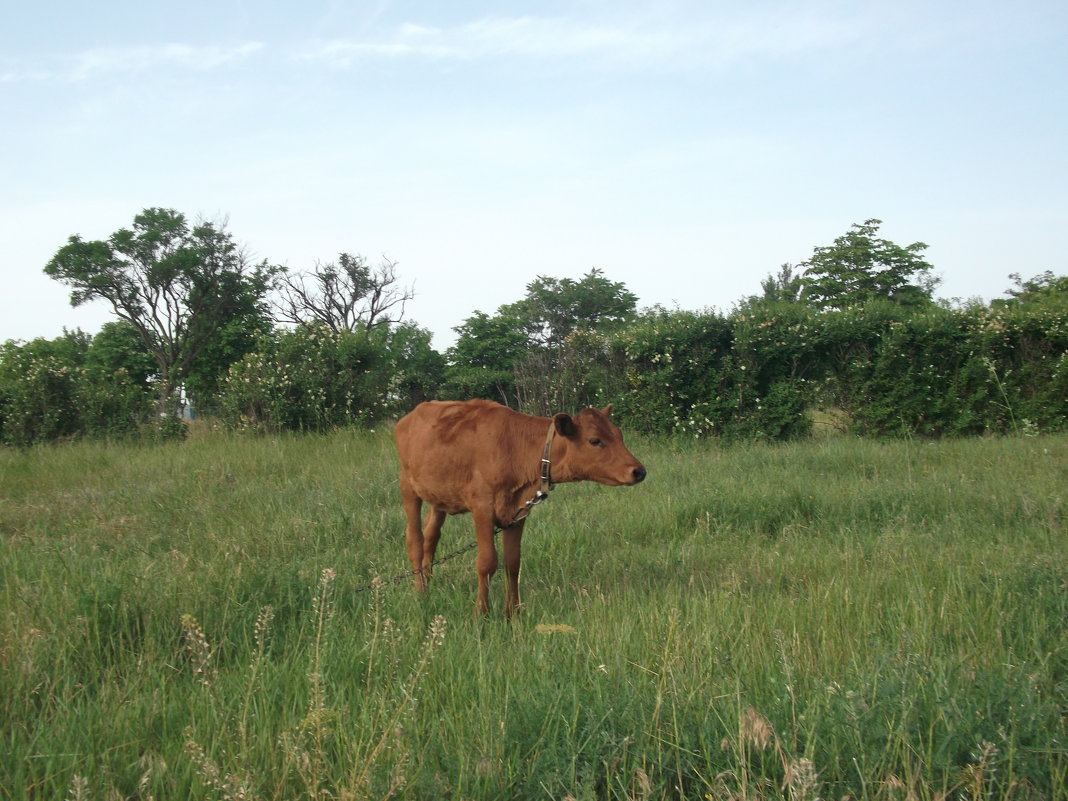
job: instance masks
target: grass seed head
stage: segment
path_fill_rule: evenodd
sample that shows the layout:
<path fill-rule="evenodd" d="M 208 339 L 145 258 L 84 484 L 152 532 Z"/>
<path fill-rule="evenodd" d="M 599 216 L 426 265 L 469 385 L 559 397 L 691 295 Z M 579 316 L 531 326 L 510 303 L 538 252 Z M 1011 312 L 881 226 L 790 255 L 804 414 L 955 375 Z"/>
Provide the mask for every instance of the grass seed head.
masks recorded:
<path fill-rule="evenodd" d="M 68 794 L 68 801 L 87 801 L 91 797 L 89 792 L 88 781 L 85 777 L 75 774 L 72 776 Z"/>
<path fill-rule="evenodd" d="M 818 774 L 813 763 L 805 758 L 800 758 L 795 761 L 788 761 L 786 765 L 784 787 L 787 791 L 790 801 L 818 801 L 817 791 L 818 787 Z"/>
<path fill-rule="evenodd" d="M 761 752 L 774 744 L 776 738 L 774 730 L 768 720 L 752 707 L 748 707 L 743 715 L 741 725 L 741 737 L 744 744 L 756 746 Z"/>

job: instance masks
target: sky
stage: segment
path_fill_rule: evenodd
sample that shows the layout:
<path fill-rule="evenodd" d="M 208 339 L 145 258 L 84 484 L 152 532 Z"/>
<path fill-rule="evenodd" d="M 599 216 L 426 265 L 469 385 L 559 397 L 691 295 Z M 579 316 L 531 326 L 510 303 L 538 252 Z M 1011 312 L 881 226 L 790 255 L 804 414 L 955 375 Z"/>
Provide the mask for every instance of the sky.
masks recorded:
<path fill-rule="evenodd" d="M 71 235 L 104 240 L 145 208 L 161 207 L 222 223 L 252 257 L 301 272 L 349 253 L 396 262 L 402 282 L 415 285 L 406 316 L 434 332 L 435 347 L 448 347 L 465 318 L 519 299 L 536 276 L 579 278 L 595 267 L 636 294 L 641 306 L 727 311 L 785 263 L 797 264 L 862 220 L 880 218 L 882 236 L 904 246 L 920 240 L 941 281 L 937 297 L 990 300 L 1012 285 L 1008 274 L 1068 273 L 1068 4 L 1061 0 L 933 0 L 771 2 L 763 0 L 346 2 L 225 0 L 66 2 L 0 3 L 0 341 L 58 337 L 66 327 L 94 333 L 114 316 L 102 300 L 72 309 L 68 289 L 41 269 Z"/>

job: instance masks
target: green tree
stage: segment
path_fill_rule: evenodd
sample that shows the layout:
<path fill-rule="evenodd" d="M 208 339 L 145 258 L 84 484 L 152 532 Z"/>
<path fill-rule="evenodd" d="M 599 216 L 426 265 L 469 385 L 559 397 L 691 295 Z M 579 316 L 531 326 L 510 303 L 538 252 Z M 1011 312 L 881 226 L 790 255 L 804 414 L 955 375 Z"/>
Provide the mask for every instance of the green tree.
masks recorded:
<path fill-rule="evenodd" d="M 860 305 L 876 299 L 886 299 L 903 306 L 917 307 L 929 304 L 938 279 L 932 272 L 933 268 L 921 255 L 929 246 L 919 241 L 903 247 L 877 236 L 882 220 L 870 219 L 861 224 L 854 224 L 849 232 L 837 238 L 831 246 L 815 247 L 813 256 L 798 266 L 804 268 L 805 297 L 818 307 L 839 309 Z"/>
<path fill-rule="evenodd" d="M 500 313 L 520 321 L 531 345 L 552 351 L 560 349 L 574 331 L 595 331 L 606 333 L 634 318 L 638 296 L 630 292 L 622 282 L 613 282 L 606 278 L 600 269 L 594 268 L 580 280 L 539 276 L 526 287 L 526 296 L 518 302 L 501 307 Z"/>
<path fill-rule="evenodd" d="M 1009 274 L 1014 286 L 1004 292 L 1011 297 L 1007 299 L 997 299 L 990 304 L 995 307 L 1002 306 L 1008 307 L 1018 306 L 1068 310 L 1068 275 L 1058 276 L 1049 270 L 1024 281 L 1019 273 Z"/>
<path fill-rule="evenodd" d="M 260 341 L 272 333 L 272 323 L 270 310 L 259 282 L 247 282 L 238 287 L 233 298 L 229 317 L 224 321 L 194 360 L 184 383 L 187 393 L 192 400 L 195 408 L 212 409 L 218 405 L 218 398 L 230 367 L 258 347 Z"/>
<path fill-rule="evenodd" d="M 392 394 L 396 401 L 396 411 L 402 414 L 409 411 L 421 402 L 430 399 L 436 395 L 444 377 L 445 358 L 431 347 L 431 332 L 408 321 L 390 329 L 387 342 L 393 378 Z"/>
<path fill-rule="evenodd" d="M 527 340 L 521 320 L 507 313 L 499 313 L 492 317 L 481 311 L 477 311 L 462 324 L 453 329 L 458 335 L 455 344 L 446 351 L 447 366 L 442 391 L 443 396 L 456 399 L 481 398 L 496 400 L 506 404 L 514 402 L 513 368 L 527 351 Z"/>
<path fill-rule="evenodd" d="M 768 275 L 765 279 L 761 281 L 762 295 L 749 298 L 749 302 L 794 303 L 801 301 L 804 288 L 804 281 L 801 275 L 795 271 L 795 266 L 789 263 L 784 263 L 777 273 Z"/>
<path fill-rule="evenodd" d="M 183 215 L 170 209 L 150 208 L 135 216 L 132 227 L 120 229 L 105 240 L 87 241 L 74 234 L 44 268 L 46 274 L 72 287 L 71 302 L 74 306 L 99 298 L 110 303 L 115 314 L 133 327 L 156 363 L 159 412 L 172 416 L 177 407 L 177 389 L 190 374 L 197 360 L 226 324 L 245 311 L 248 296 L 262 298 L 268 290 L 273 270 L 264 263 L 252 267 L 225 228 L 206 221 L 191 226 Z"/>
<path fill-rule="evenodd" d="M 609 349 L 606 336 L 634 318 L 637 297 L 620 282 L 609 281 L 601 270 L 594 268 L 580 280 L 539 276 L 527 286 L 524 298 L 501 306 L 493 317 L 479 311 L 455 329 L 460 338 L 447 353 L 449 364 L 442 393 L 449 397 L 488 397 L 540 415 L 601 401 L 610 378 L 607 368 Z"/>
<path fill-rule="evenodd" d="M 103 376 L 112 374 L 121 370 L 134 382 L 148 389 L 157 370 L 156 362 L 152 355 L 146 348 L 136 328 L 125 320 L 118 320 L 104 324 L 96 335 L 92 337 L 85 359 L 86 366 L 95 374 Z"/>

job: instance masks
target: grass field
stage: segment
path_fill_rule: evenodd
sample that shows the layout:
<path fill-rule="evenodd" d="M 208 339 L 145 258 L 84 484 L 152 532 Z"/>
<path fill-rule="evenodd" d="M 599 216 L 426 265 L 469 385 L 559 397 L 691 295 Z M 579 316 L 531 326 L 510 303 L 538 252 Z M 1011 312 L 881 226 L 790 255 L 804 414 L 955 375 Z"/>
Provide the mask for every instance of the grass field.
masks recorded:
<path fill-rule="evenodd" d="M 495 578 L 492 615 L 474 620 L 475 579 L 471 552 L 439 567 L 428 595 L 418 598 L 408 583 L 366 585 L 406 569 L 395 457 L 388 431 L 261 439 L 209 434 L 166 446 L 90 443 L 0 453 L 0 799 L 374 798 L 459 799 L 897 799 L 1068 799 L 1068 437 L 877 443 L 839 437 L 793 445 L 739 447 L 629 439 L 651 476 L 634 489 L 564 484 L 533 514 L 524 539 L 523 612 L 511 625 L 503 619 L 503 576 Z M 469 517 L 448 521 L 440 553 L 449 553 L 473 538 Z"/>

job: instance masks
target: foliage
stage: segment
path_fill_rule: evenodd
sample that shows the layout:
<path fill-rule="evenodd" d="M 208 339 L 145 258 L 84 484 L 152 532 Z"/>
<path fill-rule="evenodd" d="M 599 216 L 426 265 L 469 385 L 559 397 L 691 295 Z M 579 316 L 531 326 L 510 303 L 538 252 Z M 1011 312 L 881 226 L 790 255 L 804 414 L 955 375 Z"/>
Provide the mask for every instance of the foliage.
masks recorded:
<path fill-rule="evenodd" d="M 147 388 L 152 384 L 156 373 L 156 365 L 152 356 L 145 348 L 135 327 L 124 321 L 106 322 L 93 337 L 86 356 L 86 365 L 104 375 L 122 370 L 136 383 Z"/>
<path fill-rule="evenodd" d="M 732 370 L 733 333 L 726 319 L 714 312 L 669 311 L 654 308 L 614 335 L 613 344 L 616 360 L 624 365 L 625 394 L 618 398 L 617 409 L 620 419 L 642 431 L 663 434 L 673 433 L 701 436 L 723 434 L 722 426 L 729 403 L 729 376 Z"/>
<path fill-rule="evenodd" d="M 871 219 L 853 225 L 850 231 L 835 240 L 831 246 L 816 247 L 812 256 L 798 266 L 804 268 L 804 295 L 808 301 L 821 308 L 843 308 L 879 299 L 888 300 L 908 307 L 919 307 L 930 303 L 933 291 L 938 282 L 932 271 L 932 267 L 921 255 L 927 248 L 926 243 L 916 242 L 903 247 L 877 236 L 882 220 Z"/>
<path fill-rule="evenodd" d="M 531 347 L 544 349 L 554 355 L 563 348 L 569 337 L 576 331 L 592 331 L 607 332 L 617 328 L 632 318 L 636 309 L 637 297 L 627 289 L 623 283 L 609 281 L 600 269 L 594 268 L 580 280 L 539 276 L 527 285 L 525 298 L 501 308 L 499 315 L 519 321 Z"/>
<path fill-rule="evenodd" d="M 129 347 L 128 332 L 113 326 L 93 338 L 80 331 L 68 332 L 54 340 L 37 339 L 28 343 L 8 342 L 0 347 L 0 442 L 11 445 L 23 445 L 81 436 L 123 435 L 135 432 L 148 416 L 150 392 L 143 353 Z"/>
<path fill-rule="evenodd" d="M 43 440 L 55 439 L 75 434 L 78 428 L 77 383 L 87 344 L 78 331 L 53 341 L 39 339 L 23 345 L 13 342 L 6 343 L 0 351 L 0 421 L 4 443 L 24 445 Z"/>
<path fill-rule="evenodd" d="M 897 304 L 881 299 L 863 305 L 848 307 L 838 310 L 826 310 L 818 315 L 818 329 L 819 355 L 823 369 L 820 376 L 824 384 L 820 387 L 818 400 L 825 406 L 840 409 L 851 416 L 868 401 L 864 389 L 871 371 L 874 355 L 883 335 L 893 323 L 907 319 L 910 312 Z"/>
<path fill-rule="evenodd" d="M 969 329 L 988 374 L 990 405 L 996 412 L 991 415 L 998 422 L 987 425 L 989 429 L 1021 431 L 1031 428 L 1046 431 L 1061 430 L 1068 427 L 1068 304 L 1042 303 L 1007 309 L 978 307 L 969 314 Z"/>
<path fill-rule="evenodd" d="M 515 404 L 513 370 L 526 352 L 526 338 L 522 330 L 522 322 L 517 318 L 500 313 L 492 317 L 481 311 L 477 311 L 455 330 L 458 335 L 456 342 L 446 353 L 447 365 L 441 396 L 448 399 L 486 398 L 508 404 Z"/>
<path fill-rule="evenodd" d="M 257 283 L 248 283 L 239 287 L 232 303 L 231 312 L 193 361 L 184 383 L 184 388 L 198 414 L 214 410 L 218 404 L 218 398 L 231 365 L 253 351 L 263 338 L 269 336 L 272 329 L 269 310 Z"/>
<path fill-rule="evenodd" d="M 877 305 L 828 314 L 828 344 L 833 355 L 824 387 L 828 401 L 851 414 L 857 433 L 880 436 L 941 436 L 1029 430 L 1062 430 L 1068 423 L 1068 313 L 1041 308 L 972 306 L 955 310 L 932 306 L 922 313 L 896 314 L 889 307 Z"/>
<path fill-rule="evenodd" d="M 715 312 L 651 311 L 640 322 L 621 331 L 616 341 L 626 365 L 627 397 L 619 406 L 624 419 L 644 430 L 697 437 L 717 436 L 729 439 L 792 439 L 807 434 L 810 424 L 806 412 L 812 393 L 810 383 L 813 312 L 802 305 L 787 303 L 751 306 L 726 317 Z"/>
<path fill-rule="evenodd" d="M 612 364 L 608 337 L 597 331 L 577 329 L 571 332 L 554 352 L 543 349 L 532 350 L 513 366 L 514 393 L 517 406 L 528 413 L 549 416 L 562 409 L 577 410 L 589 407 L 603 407 L 617 397 L 622 388 L 622 382 L 617 380 L 618 368 Z"/>
<path fill-rule="evenodd" d="M 814 383 L 820 372 L 818 315 L 805 306 L 785 300 L 740 308 L 729 318 L 733 328 L 733 390 L 736 401 L 733 411 L 734 419 L 725 422 L 726 434 L 731 438 L 777 440 L 794 439 L 808 435 L 811 425 L 807 411 L 813 400 Z"/>
<path fill-rule="evenodd" d="M 1010 299 L 995 299 L 992 303 L 992 307 L 1021 305 L 1034 306 L 1042 306 L 1047 308 L 1064 310 L 1068 305 L 1068 275 L 1056 276 L 1052 271 L 1048 270 L 1027 280 L 1022 279 L 1019 273 L 1010 274 L 1009 278 L 1013 281 L 1014 286 L 1006 291 Z"/>
<path fill-rule="evenodd" d="M 97 298 L 109 302 L 117 316 L 135 328 L 145 347 L 157 362 L 160 414 L 173 415 L 178 387 L 189 376 L 197 360 L 228 322 L 247 313 L 266 293 L 273 270 L 265 264 L 251 267 L 226 229 L 206 221 L 190 226 L 183 214 L 168 209 L 150 208 L 135 216 L 132 228 L 118 230 L 107 240 L 84 241 L 79 235 L 72 236 L 43 269 L 48 275 L 72 287 L 71 303 L 75 306 Z"/>
<path fill-rule="evenodd" d="M 393 378 L 391 389 L 391 408 L 394 413 L 404 413 L 424 401 L 435 398 L 444 379 L 445 357 L 434 350 L 431 344 L 432 334 L 428 329 L 422 328 L 413 322 L 406 322 L 389 329 L 386 341 L 386 346 Z"/>
<path fill-rule="evenodd" d="M 983 362 L 974 356 L 973 343 L 969 342 L 964 316 L 938 308 L 889 323 L 874 346 L 868 367 L 861 376 L 854 376 L 855 390 L 859 395 L 850 408 L 857 431 L 874 435 L 935 436 L 951 433 L 980 433 L 989 419 L 987 386 L 990 380 L 983 370 L 976 374 L 974 367 Z"/>
<path fill-rule="evenodd" d="M 749 302 L 786 303 L 793 303 L 802 302 L 805 285 L 804 278 L 795 271 L 794 265 L 785 262 L 780 268 L 779 272 L 768 276 L 761 281 L 762 296 L 749 298 Z"/>
<path fill-rule="evenodd" d="M 1068 280 L 1047 271 L 1026 280 L 1015 273 L 1005 299 L 954 307 L 930 299 L 936 282 L 920 241 L 904 247 L 879 237 L 879 219 L 865 220 L 799 265 L 784 264 L 729 313 L 654 309 L 636 313 L 636 295 L 595 268 L 578 280 L 540 275 L 526 285 L 525 296 L 489 314 L 477 310 L 455 330 L 458 338 L 443 356 L 433 350 L 429 331 L 399 320 L 412 290 L 399 287 L 394 262 L 373 269 L 362 257 L 345 254 L 307 274 L 280 276 L 280 317 L 298 324 L 295 330 L 271 329 L 264 295 L 277 270 L 248 264 L 226 232 L 207 222 L 192 227 L 174 210 L 148 209 L 105 242 L 87 242 L 72 236 L 45 270 L 73 287 L 72 303 L 105 297 L 121 317 L 90 340 L 6 346 L 0 384 L 0 421 L 4 442 L 20 443 L 132 430 L 150 418 L 179 434 L 186 429 L 171 413 L 147 418 L 142 403 L 151 388 L 170 411 L 179 377 L 200 410 L 219 411 L 229 424 L 271 430 L 318 431 L 394 418 L 426 399 L 490 398 L 537 415 L 613 403 L 619 420 L 634 431 L 730 441 L 798 439 L 811 433 L 814 413 L 833 416 L 854 433 L 882 437 L 931 437 L 988 433 L 1058 431 L 1068 427 Z"/>
<path fill-rule="evenodd" d="M 493 318 L 479 310 L 456 330 L 460 337 L 447 354 L 449 363 L 442 395 L 453 398 L 480 397 L 494 399 L 533 414 L 549 415 L 566 408 L 574 409 L 599 403 L 616 385 L 605 365 L 608 349 L 606 337 L 633 318 L 637 299 L 622 283 L 609 281 L 601 270 L 594 268 L 580 280 L 539 276 L 527 285 L 525 297 L 500 307 Z"/>
<path fill-rule="evenodd" d="M 747 440 L 800 438 L 810 433 L 812 407 L 822 406 L 846 413 L 856 433 L 874 436 L 942 436 L 1030 430 L 1055 431 L 1068 427 L 1068 315 L 1045 304 L 951 309 L 932 305 L 919 312 L 884 299 L 836 310 L 820 311 L 804 304 L 755 300 L 728 314 L 654 310 L 618 333 L 613 340 L 613 364 L 623 365 L 624 383 L 616 408 L 627 424 L 642 431 Z"/>
<path fill-rule="evenodd" d="M 440 379 L 443 359 L 430 348 L 430 332 L 413 325 L 403 325 L 394 330 L 383 328 L 354 331 L 334 331 L 325 326 L 307 325 L 262 340 L 258 349 L 233 366 L 219 398 L 224 419 L 234 426 L 270 430 L 322 431 L 348 425 L 371 425 L 392 414 L 401 414 L 432 394 Z"/>
<path fill-rule="evenodd" d="M 372 423 L 384 416 L 390 379 L 384 348 L 371 332 L 334 331 L 325 326 L 302 326 L 262 341 L 260 347 L 232 367 L 220 398 L 224 418 L 233 425 L 274 430 L 321 431 L 354 423 Z"/>

